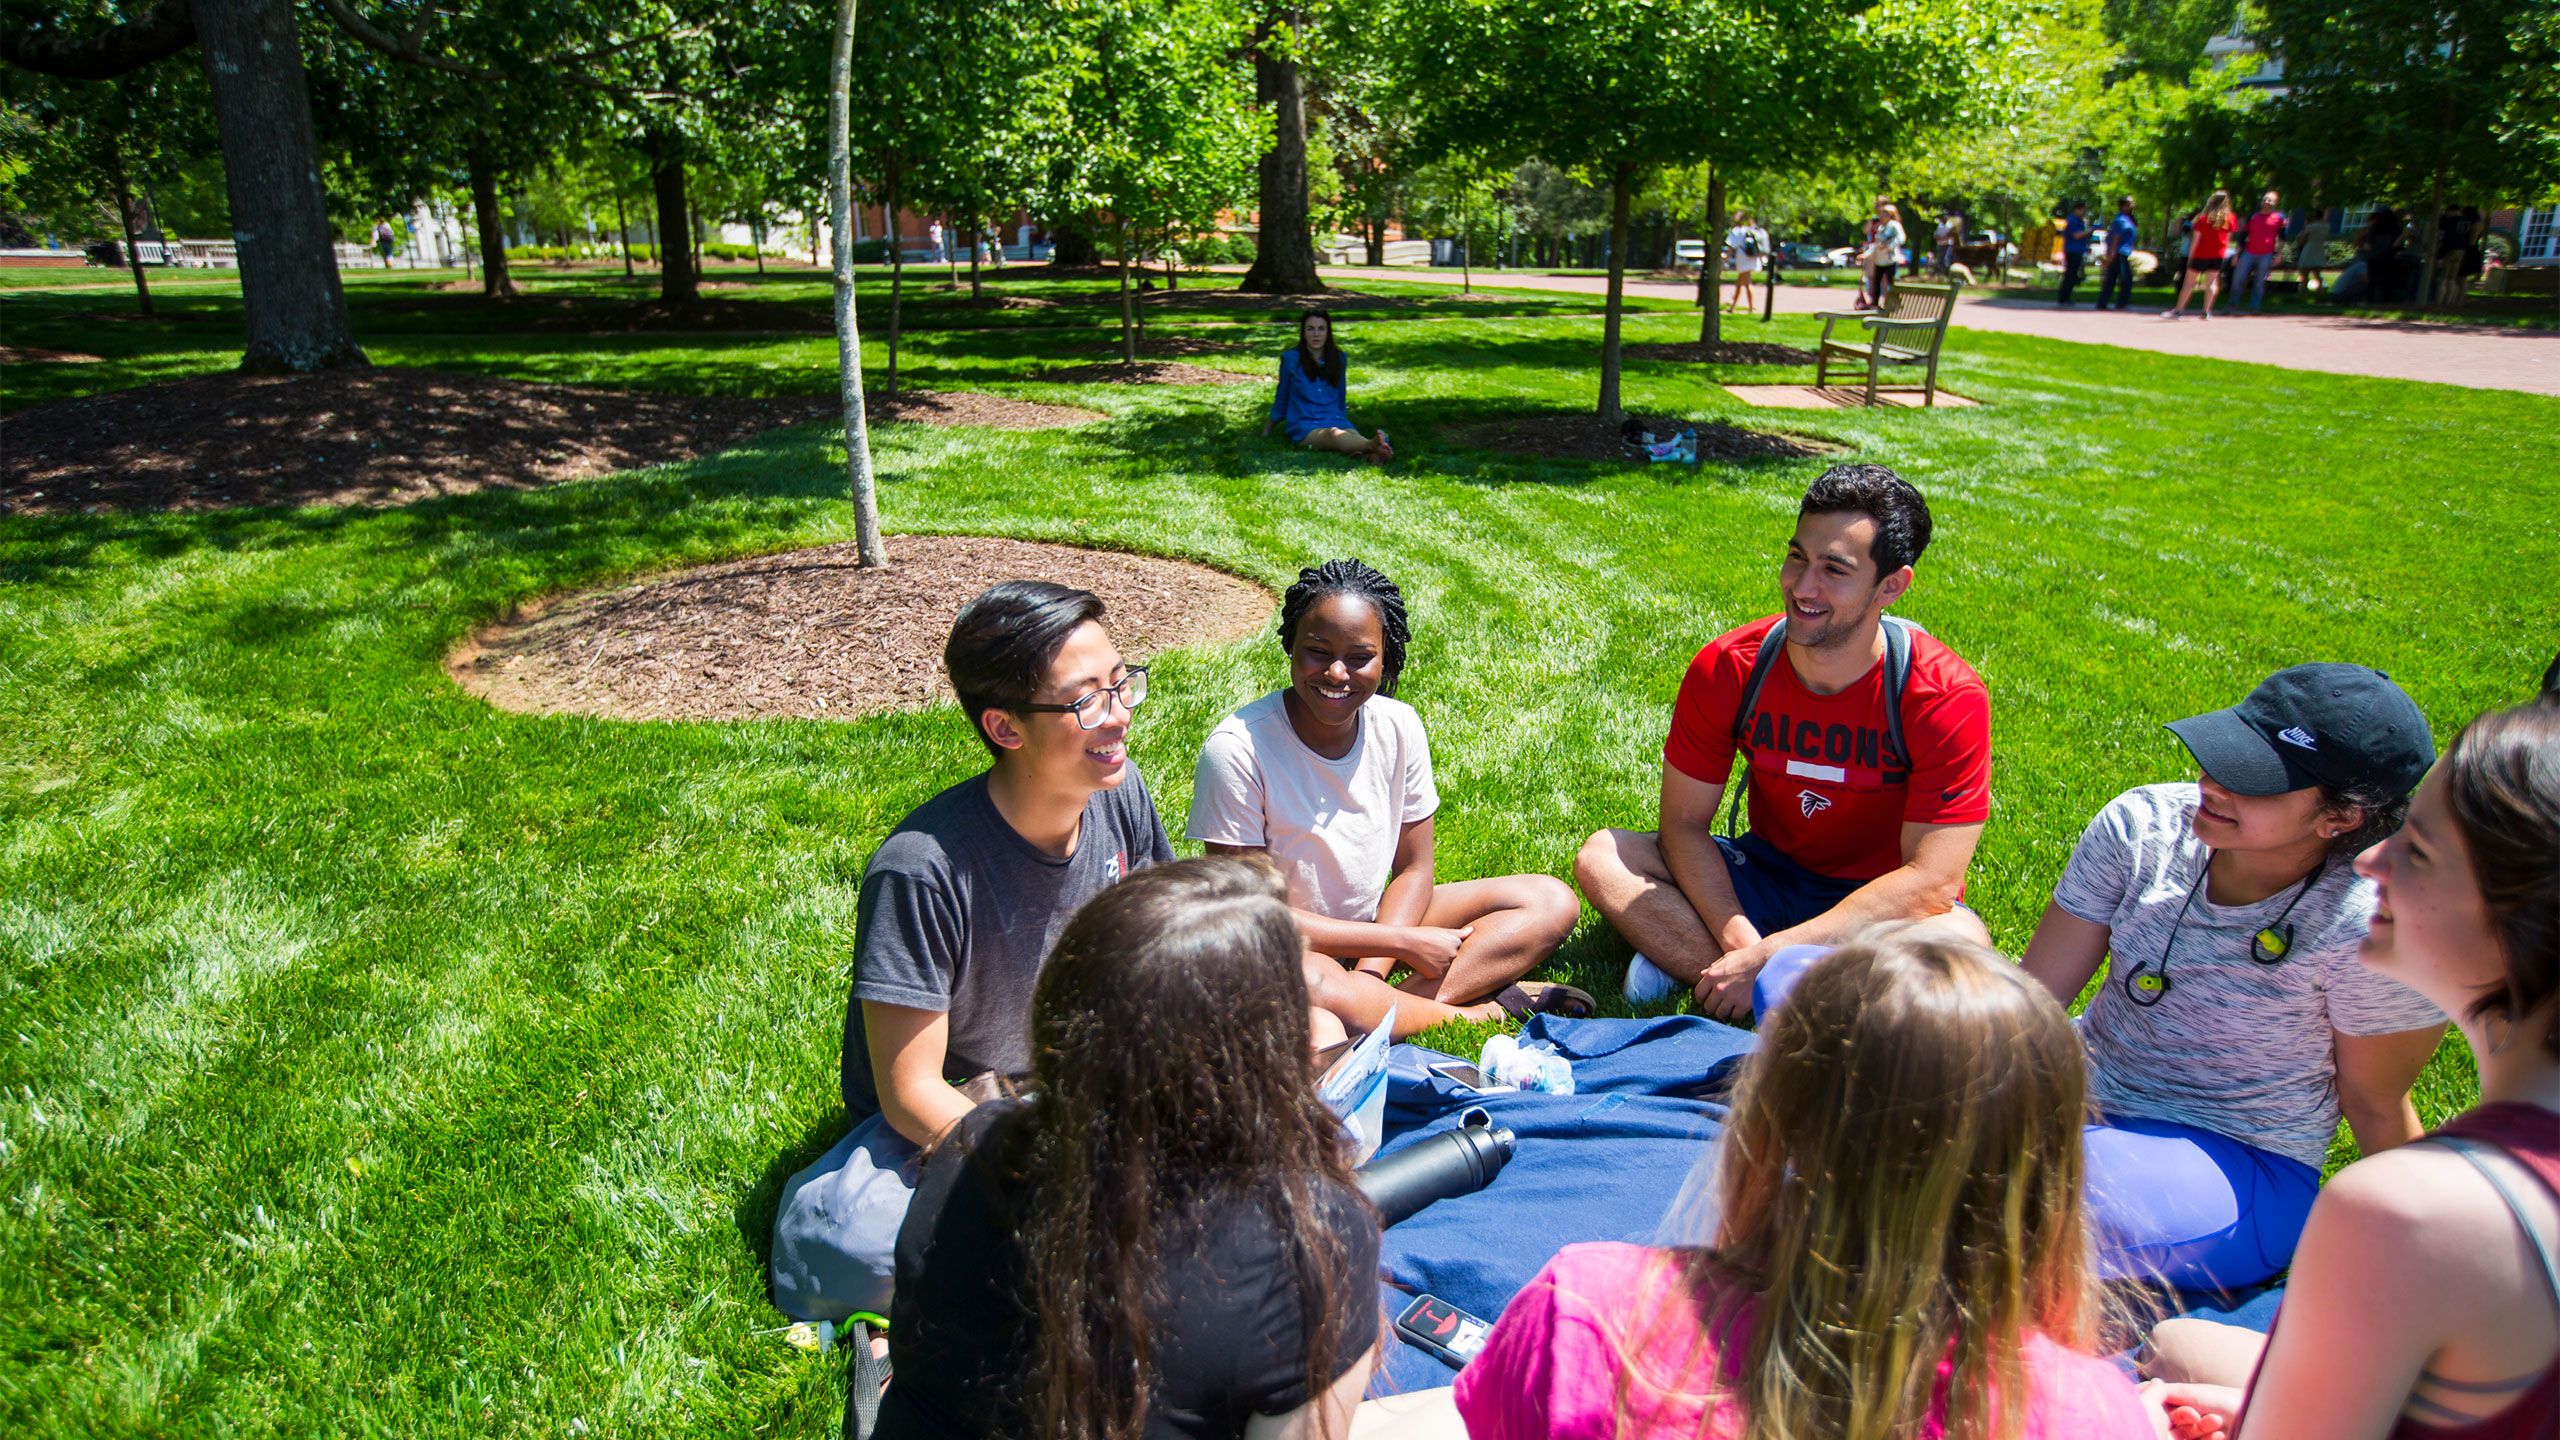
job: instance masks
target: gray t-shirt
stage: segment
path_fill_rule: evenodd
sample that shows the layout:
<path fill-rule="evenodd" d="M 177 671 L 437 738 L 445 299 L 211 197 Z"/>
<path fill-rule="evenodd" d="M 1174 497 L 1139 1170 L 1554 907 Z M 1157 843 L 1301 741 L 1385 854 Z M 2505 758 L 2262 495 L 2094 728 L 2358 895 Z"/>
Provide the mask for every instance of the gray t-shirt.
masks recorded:
<path fill-rule="evenodd" d="M 984 1071 L 1015 1077 L 1029 1070 L 1028 1006 L 1040 967 L 1067 921 L 1083 903 L 1129 873 L 1174 859 L 1163 825 L 1133 761 L 1122 784 L 1088 799 L 1074 856 L 1062 858 L 1041 851 L 1008 825 L 990 798 L 984 773 L 950 787 L 913 811 L 874 853 L 863 880 L 857 907 L 854 977 L 844 1019 L 840 1083 L 847 1112 L 857 1122 L 880 1111 L 862 1014 L 864 1000 L 950 1014 L 945 1077 L 956 1084 Z"/>
<path fill-rule="evenodd" d="M 2143 786 L 2116 797 L 2087 827 L 2054 894 L 2055 904 L 2083 920 L 2110 927 L 2110 970 L 2078 1023 L 2090 1058 L 2091 1100 L 2108 1117 L 2158 1119 L 2202 1127 L 2318 1167 L 2340 1122 L 2333 1033 L 2376 1035 L 2423 1029 L 2446 1019 L 2430 1001 L 2362 965 L 2356 956 L 2373 908 L 2373 889 L 2342 860 L 2333 862 L 2284 917 L 2295 933 L 2288 958 L 2272 966 L 2252 959 L 2251 942 L 2295 897 L 2291 888 L 2254 905 L 2225 908 L 2193 889 L 2211 853 L 2192 833 L 2199 788 L 2190 782 Z M 2165 952 L 2171 987 L 2155 1005 L 2138 1005 L 2125 993 L 2124 976 L 2138 965 L 2160 966 Z"/>

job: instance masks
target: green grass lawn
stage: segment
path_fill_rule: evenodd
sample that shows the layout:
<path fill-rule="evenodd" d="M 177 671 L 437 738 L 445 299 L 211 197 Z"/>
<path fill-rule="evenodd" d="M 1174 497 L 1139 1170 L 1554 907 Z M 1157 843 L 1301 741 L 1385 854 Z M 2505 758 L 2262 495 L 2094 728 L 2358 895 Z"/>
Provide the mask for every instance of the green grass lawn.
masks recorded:
<path fill-rule="evenodd" d="M 866 856 L 904 811 L 980 763 L 955 708 L 845 723 L 635 724 L 498 714 L 452 687 L 438 662 L 466 631 L 521 601 L 665 567 L 848 539 L 838 439 L 812 427 L 683 466 L 384 511 L 0 518 L 0 1434 L 69 1435 L 832 1435 L 843 1374 L 786 1346 L 762 1292 L 762 1247 L 779 1182 L 838 1133 L 837 1048 L 855 894 Z M 1930 494 L 1939 533 L 1905 609 L 1975 663 L 1995 699 L 1996 805 L 1970 895 L 2004 946 L 2020 947 L 2084 821 L 2121 788 L 2189 772 L 2161 721 L 2230 702 L 2279 665 L 2335 657 L 2390 670 L 2447 737 L 2474 712 L 2524 696 L 2555 646 L 2560 399 L 2258 368 L 1964 331 L 1945 374 L 1978 410 L 1745 413 L 1693 367 L 1631 363 L 1631 405 L 1820 433 L 1905 472 Z M 1436 443 L 1438 426 L 1516 409 L 1587 406 L 1599 322 L 1576 296 L 1463 301 L 1423 285 L 1415 308 L 1345 317 L 1358 417 L 1396 432 L 1399 465 L 1366 470 L 1257 438 L 1264 388 L 1055 386 L 1028 377 L 1109 330 L 1105 285 L 1006 280 L 1066 304 L 916 331 L 903 346 L 911 380 L 1092 406 L 1106 422 L 1052 433 L 876 429 L 882 508 L 895 531 L 1000 533 L 1186 555 L 1282 586 L 1303 562 L 1358 553 L 1404 583 L 1417 630 L 1404 692 L 1430 724 L 1440 761 L 1442 873 L 1557 872 L 1594 826 L 1650 823 L 1663 729 L 1682 665 L 1705 638 L 1768 609 L 1795 499 L 1821 462 L 1645 469 L 1517 462 Z M 413 278 L 351 276 L 361 336 L 377 361 L 681 390 L 826 393 L 834 349 L 826 334 L 660 335 L 531 330 L 533 307 L 440 309 Z M 12 289 L 0 302 L 10 343 L 90 350 L 105 363 L 0 370 L 0 408 L 224 367 L 237 343 L 236 300 L 214 284 L 168 287 L 169 318 L 104 322 L 116 292 Z M 1178 834 L 1195 750 L 1220 715 L 1281 679 L 1269 632 L 1229 648 L 1164 656 L 1132 747 Z M 1259 351 L 1208 362 L 1265 370 L 1288 327 L 1251 312 L 1175 312 L 1157 325 L 1250 339 Z M 1610 997 L 1625 946 L 1587 920 L 1556 971 Z M 2473 1080 L 2457 1043 L 2421 1087 L 2430 1120 L 2467 1104 Z M 609 313 L 621 277 L 535 278 L 535 294 Z M 804 273 L 745 291 L 759 303 L 820 307 L 824 282 Z M 1631 339 L 1688 339 L 1690 312 L 1640 306 Z M 1804 344 L 1812 320 L 1735 328 Z"/>

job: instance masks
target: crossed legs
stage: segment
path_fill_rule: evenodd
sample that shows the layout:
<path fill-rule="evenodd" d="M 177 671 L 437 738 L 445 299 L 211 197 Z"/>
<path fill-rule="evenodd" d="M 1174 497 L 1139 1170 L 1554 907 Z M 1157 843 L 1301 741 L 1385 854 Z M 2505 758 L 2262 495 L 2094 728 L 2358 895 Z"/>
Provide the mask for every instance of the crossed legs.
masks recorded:
<path fill-rule="evenodd" d="M 1549 875 L 1522 875 L 1436 885 L 1421 923 L 1429 927 L 1473 930 L 1444 971 L 1417 970 L 1398 987 L 1384 979 L 1393 964 L 1383 959 L 1364 959 L 1356 967 L 1310 950 L 1303 959 L 1313 1004 L 1351 1032 L 1366 1032 L 1396 1011 L 1395 1039 L 1453 1019 L 1498 1019 L 1504 1011 L 1490 999 L 1556 952 L 1580 915 L 1580 902 L 1571 889 Z"/>

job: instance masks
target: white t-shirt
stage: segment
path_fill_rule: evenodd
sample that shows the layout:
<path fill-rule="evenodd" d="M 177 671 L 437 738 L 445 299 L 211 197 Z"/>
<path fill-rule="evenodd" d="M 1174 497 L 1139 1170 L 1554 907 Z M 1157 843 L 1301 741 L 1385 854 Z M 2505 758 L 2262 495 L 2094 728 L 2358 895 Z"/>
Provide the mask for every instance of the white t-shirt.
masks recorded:
<path fill-rule="evenodd" d="M 1769 248 L 1767 233 L 1754 226 L 1736 225 L 1729 230 L 1723 241 L 1725 251 L 1737 271 L 1755 271 L 1761 267 Z M 1746 243 L 1756 242 L 1757 254 L 1746 250 Z"/>
<path fill-rule="evenodd" d="M 1197 762 L 1187 838 L 1204 843 L 1265 849 L 1284 878 L 1291 906 L 1341 921 L 1372 921 L 1389 879 L 1403 825 L 1434 815 L 1439 804 L 1426 737 L 1417 713 L 1403 702 L 1378 694 L 1361 706 L 1358 738 L 1340 760 L 1319 756 L 1296 737 L 1279 690 L 1227 715 L 1214 729 Z"/>
<path fill-rule="evenodd" d="M 2341 1119 L 2333 1032 L 2362 1036 L 2425 1029 L 2447 1018 L 2428 999 L 2361 964 L 2356 955 L 2374 906 L 2373 887 L 2335 860 L 2284 917 L 2295 935 L 2282 963 L 2262 964 L 2251 958 L 2253 936 L 2283 913 L 2299 885 L 2249 906 L 2222 908 L 2200 891 L 2187 900 L 2211 852 L 2192 833 L 2199 787 L 2186 781 L 2140 787 L 2117 797 L 2089 823 L 2053 896 L 2056 905 L 2081 919 L 2110 927 L 2110 967 L 2078 1025 L 2090 1058 L 2091 1101 L 2109 1117 L 2159 1119 L 2206 1128 L 2318 1168 Z M 2142 965 L 2159 967 L 2166 952 L 2170 988 L 2154 1005 L 2137 1005 L 2125 990 L 2125 975 Z"/>

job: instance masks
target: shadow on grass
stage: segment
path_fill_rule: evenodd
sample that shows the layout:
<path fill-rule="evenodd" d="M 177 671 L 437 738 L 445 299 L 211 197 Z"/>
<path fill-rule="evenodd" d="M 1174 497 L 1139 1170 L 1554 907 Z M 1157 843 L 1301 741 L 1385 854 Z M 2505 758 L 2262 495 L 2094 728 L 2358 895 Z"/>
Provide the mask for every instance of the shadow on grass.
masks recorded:
<path fill-rule="evenodd" d="M 752 1255 L 758 1275 L 769 1276 L 773 1227 L 781 1195 L 790 1178 L 813 1163 L 848 1132 L 850 1121 L 839 1104 L 809 1126 L 798 1140 L 785 1147 L 748 1188 L 739 1193 L 732 1207 L 732 1218 L 740 1237 Z"/>

